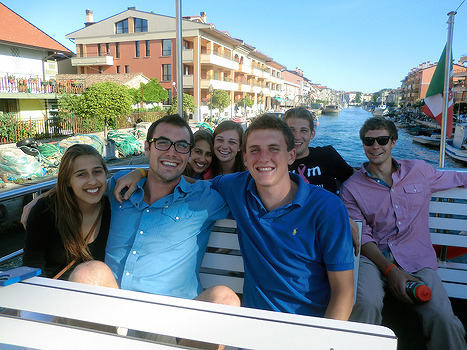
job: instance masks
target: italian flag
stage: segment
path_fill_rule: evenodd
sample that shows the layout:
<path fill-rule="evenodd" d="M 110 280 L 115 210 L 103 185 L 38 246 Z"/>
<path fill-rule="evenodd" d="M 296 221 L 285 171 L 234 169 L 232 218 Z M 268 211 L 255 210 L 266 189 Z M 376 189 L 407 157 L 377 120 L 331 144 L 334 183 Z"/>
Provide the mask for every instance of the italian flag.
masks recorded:
<path fill-rule="evenodd" d="M 445 47 L 436 68 L 431 81 L 425 98 L 424 99 L 425 105 L 422 109 L 422 112 L 428 116 L 436 119 L 439 125 L 442 126 L 443 99 L 444 85 L 444 73 L 445 69 L 446 47 Z M 448 115 L 446 119 L 447 122 L 446 127 L 446 136 L 447 138 L 451 137 L 453 125 L 453 95 L 452 91 L 453 83 L 453 67 L 451 62 L 450 69 L 448 104 Z"/>

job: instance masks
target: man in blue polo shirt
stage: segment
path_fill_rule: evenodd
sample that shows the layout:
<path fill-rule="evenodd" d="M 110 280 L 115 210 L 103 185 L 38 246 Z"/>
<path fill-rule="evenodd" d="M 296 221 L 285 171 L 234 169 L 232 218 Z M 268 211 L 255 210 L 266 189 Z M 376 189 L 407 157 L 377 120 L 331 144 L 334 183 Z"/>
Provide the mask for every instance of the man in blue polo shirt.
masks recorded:
<path fill-rule="evenodd" d="M 216 177 L 212 182 L 212 187 L 220 193 L 228 204 L 236 221 L 240 245 L 245 267 L 243 305 L 248 307 L 307 315 L 347 320 L 351 312 L 353 303 L 353 250 L 347 210 L 338 197 L 322 188 L 304 183 L 299 176 L 288 172 L 288 166 L 295 160 L 294 137 L 288 126 L 280 119 L 269 115 L 264 115 L 254 120 L 245 133 L 243 148 L 245 164 L 250 171 Z M 134 171 L 134 175 L 139 179 L 141 175 Z"/>
<path fill-rule="evenodd" d="M 288 172 L 288 165 L 295 161 L 294 135 L 283 121 L 273 116 L 263 115 L 253 121 L 245 133 L 243 147 L 245 165 L 250 171 L 216 177 L 213 181 L 213 186 L 226 200 L 237 223 L 240 246 L 245 266 L 245 276 L 243 300 L 243 306 L 277 311 L 347 320 L 353 306 L 353 265 L 352 240 L 346 208 L 335 195 L 316 186 L 305 184 L 299 176 Z"/>

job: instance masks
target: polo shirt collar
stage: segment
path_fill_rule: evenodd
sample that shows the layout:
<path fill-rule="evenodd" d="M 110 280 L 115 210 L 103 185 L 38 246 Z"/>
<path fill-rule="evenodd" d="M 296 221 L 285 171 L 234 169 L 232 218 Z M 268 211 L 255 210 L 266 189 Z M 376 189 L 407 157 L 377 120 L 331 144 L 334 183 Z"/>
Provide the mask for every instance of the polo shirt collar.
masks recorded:
<path fill-rule="evenodd" d="M 306 199 L 309 195 L 310 191 L 310 187 L 303 181 L 299 175 L 293 173 L 289 173 L 291 180 L 298 184 L 298 189 L 296 194 L 294 198 L 291 203 L 287 204 L 272 211 L 273 212 L 277 212 L 278 215 L 282 215 L 284 211 L 288 212 L 292 207 L 299 206 L 304 206 Z M 255 181 L 249 173 L 247 183 L 247 190 L 257 201 L 260 205 L 262 209 L 262 215 L 265 215 L 267 212 L 259 196 Z"/>

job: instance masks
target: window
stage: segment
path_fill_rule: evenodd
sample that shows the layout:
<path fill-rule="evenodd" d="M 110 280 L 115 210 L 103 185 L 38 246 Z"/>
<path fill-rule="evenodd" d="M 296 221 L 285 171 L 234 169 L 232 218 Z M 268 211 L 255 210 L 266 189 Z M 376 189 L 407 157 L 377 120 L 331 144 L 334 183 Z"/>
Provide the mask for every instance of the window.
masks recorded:
<path fill-rule="evenodd" d="M 171 40 L 169 39 L 163 39 L 162 42 L 162 56 L 171 56 Z"/>
<path fill-rule="evenodd" d="M 134 21 L 135 25 L 135 29 L 134 32 L 146 32 L 148 31 L 148 27 L 147 20 L 145 19 L 135 18 Z"/>
<path fill-rule="evenodd" d="M 119 43 L 116 43 L 116 58 L 120 58 L 120 47 Z"/>
<path fill-rule="evenodd" d="M 129 65 L 125 65 L 125 73 L 129 73 Z"/>
<path fill-rule="evenodd" d="M 110 43 L 106 43 L 106 53 L 107 55 L 111 55 L 110 48 Z"/>
<path fill-rule="evenodd" d="M 98 56 L 101 56 L 102 52 L 101 51 L 101 44 L 97 44 L 98 54 Z"/>
<path fill-rule="evenodd" d="M 127 19 L 120 21 L 115 24 L 115 30 L 116 34 L 128 33 L 128 19 Z"/>
<path fill-rule="evenodd" d="M 99 68 L 99 74 L 102 74 L 103 72 L 103 67 L 101 66 L 97 67 Z"/>
<path fill-rule="evenodd" d="M 167 105 L 172 104 L 172 89 L 168 89 L 166 90 L 168 93 L 168 97 L 166 101 L 164 101 L 164 104 Z"/>
<path fill-rule="evenodd" d="M 162 80 L 165 81 L 170 81 L 172 80 L 171 75 L 171 64 L 163 64 L 162 67 L 163 74 L 162 76 Z"/>
<path fill-rule="evenodd" d="M 120 73 L 121 71 L 120 70 L 120 66 L 116 66 L 116 73 Z"/>
<path fill-rule="evenodd" d="M 141 42 L 137 41 L 135 43 L 135 57 L 140 57 L 140 43 Z"/>
<path fill-rule="evenodd" d="M 150 57 L 150 41 L 148 40 L 146 40 L 146 57 Z"/>

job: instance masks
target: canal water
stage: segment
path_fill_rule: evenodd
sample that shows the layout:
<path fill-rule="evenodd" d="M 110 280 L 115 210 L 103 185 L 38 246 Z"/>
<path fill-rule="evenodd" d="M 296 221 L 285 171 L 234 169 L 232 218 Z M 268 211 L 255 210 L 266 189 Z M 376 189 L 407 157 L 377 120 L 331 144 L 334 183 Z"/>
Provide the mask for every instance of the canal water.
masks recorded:
<path fill-rule="evenodd" d="M 363 149 L 361 141 L 359 137 L 359 130 L 365 121 L 374 115 L 360 107 L 350 107 L 342 110 L 337 116 L 325 115 L 318 116 L 315 138 L 310 143 L 311 146 L 321 146 L 332 145 L 347 162 L 350 165 L 354 167 L 360 167 L 361 163 L 367 161 Z M 424 160 L 435 167 L 439 167 L 439 149 L 429 147 L 413 142 L 412 137 L 405 129 L 398 129 L 399 137 L 393 150 L 393 156 L 397 159 L 419 159 Z M 445 155 L 445 168 L 467 168 L 467 166 Z"/>

